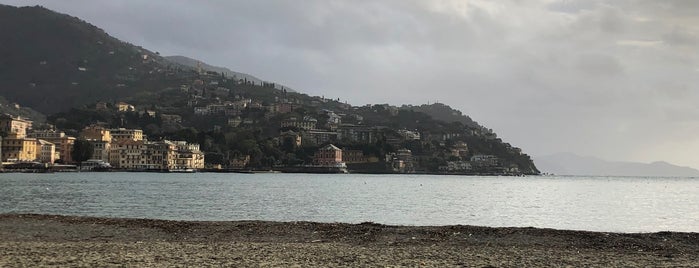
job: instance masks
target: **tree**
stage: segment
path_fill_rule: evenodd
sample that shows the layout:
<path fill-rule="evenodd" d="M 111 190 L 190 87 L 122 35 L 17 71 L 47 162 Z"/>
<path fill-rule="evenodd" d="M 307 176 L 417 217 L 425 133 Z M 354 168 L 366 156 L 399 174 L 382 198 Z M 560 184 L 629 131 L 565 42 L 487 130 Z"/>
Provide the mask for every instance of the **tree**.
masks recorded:
<path fill-rule="evenodd" d="M 73 145 L 73 149 L 71 153 L 73 160 L 77 162 L 80 167 L 81 163 L 91 158 L 93 153 L 94 147 L 89 141 L 82 139 L 77 139 Z"/>

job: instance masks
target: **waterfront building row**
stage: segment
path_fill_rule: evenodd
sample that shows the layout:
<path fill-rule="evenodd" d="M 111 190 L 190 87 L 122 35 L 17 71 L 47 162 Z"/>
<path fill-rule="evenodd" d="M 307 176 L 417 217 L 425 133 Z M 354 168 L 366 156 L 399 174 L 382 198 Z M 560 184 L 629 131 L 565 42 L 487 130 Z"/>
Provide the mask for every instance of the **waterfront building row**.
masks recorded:
<path fill-rule="evenodd" d="M 123 128 L 113 129 L 109 129 L 96 125 L 92 125 L 85 128 L 81 133 L 81 137 L 89 142 L 93 148 L 92 158 L 95 160 L 101 160 L 109 163 L 113 168 L 122 169 L 146 169 L 169 170 L 192 169 L 200 169 L 204 168 L 204 153 L 200 151 L 199 145 L 185 142 L 186 141 L 171 141 L 167 140 L 159 141 L 148 141 L 145 137 L 142 130 L 138 129 L 127 129 Z"/>
<path fill-rule="evenodd" d="M 95 125 L 87 126 L 81 133 L 80 137 L 92 144 L 92 159 L 107 162 L 114 168 L 125 169 L 158 169 L 163 170 L 200 169 L 204 168 L 204 153 L 200 151 L 199 145 L 180 141 L 147 141 L 146 137 L 141 129 L 127 129 L 123 128 L 109 129 Z M 64 132 L 53 130 L 31 130 L 32 122 L 21 118 L 8 115 L 0 115 L 0 131 L 4 137 L 0 143 L 0 154 L 2 162 L 40 162 L 50 164 L 58 162 L 66 164 L 76 164 L 71 154 L 77 138 L 68 136 Z"/>
<path fill-rule="evenodd" d="M 113 168 L 122 169 L 139 170 L 143 169 L 160 170 L 173 170 L 204 169 L 204 153 L 198 150 L 198 145 L 194 144 L 189 144 L 182 141 L 167 141 L 169 140 L 151 142 L 142 140 L 136 141 L 120 141 L 111 145 L 107 160 Z"/>

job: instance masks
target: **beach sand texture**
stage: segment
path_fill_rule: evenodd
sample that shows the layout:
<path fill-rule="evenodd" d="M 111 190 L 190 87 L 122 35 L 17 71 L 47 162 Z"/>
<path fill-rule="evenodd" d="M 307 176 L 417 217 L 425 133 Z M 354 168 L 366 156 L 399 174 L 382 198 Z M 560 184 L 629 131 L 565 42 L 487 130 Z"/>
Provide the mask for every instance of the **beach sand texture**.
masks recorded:
<path fill-rule="evenodd" d="M 355 224 L 331 223 L 239 221 L 229 222 L 194 222 L 134 219 L 117 219 L 63 216 L 3 214 L 0 218 L 0 267 L 174 267 L 178 266 L 197 267 L 208 266 L 257 267 L 525 267 L 606 266 L 699 267 L 699 234 L 666 232 L 646 234 L 625 234 L 526 228 L 497 228 L 466 226 L 445 226 L 433 227 L 411 226 L 389 226 L 371 223 Z"/>

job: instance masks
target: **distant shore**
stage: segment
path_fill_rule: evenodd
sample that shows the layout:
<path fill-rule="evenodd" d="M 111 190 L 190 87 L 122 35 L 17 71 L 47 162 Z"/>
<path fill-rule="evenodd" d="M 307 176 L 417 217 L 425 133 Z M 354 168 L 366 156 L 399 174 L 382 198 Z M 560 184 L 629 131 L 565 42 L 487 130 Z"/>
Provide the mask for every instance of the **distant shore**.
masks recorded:
<path fill-rule="evenodd" d="M 498 228 L 467 226 L 390 226 L 371 223 L 354 224 L 334 223 L 246 221 L 216 222 L 194 222 L 139 219 L 121 219 L 23 214 L 0 214 L 0 267 L 35 266 L 264 266 L 278 267 L 299 266 L 327 267 L 348 266 L 352 267 L 375 266 L 430 266 L 435 267 L 466 266 L 486 267 L 549 266 L 699 266 L 699 233 L 664 232 L 641 234 L 629 234 L 526 228 Z"/>

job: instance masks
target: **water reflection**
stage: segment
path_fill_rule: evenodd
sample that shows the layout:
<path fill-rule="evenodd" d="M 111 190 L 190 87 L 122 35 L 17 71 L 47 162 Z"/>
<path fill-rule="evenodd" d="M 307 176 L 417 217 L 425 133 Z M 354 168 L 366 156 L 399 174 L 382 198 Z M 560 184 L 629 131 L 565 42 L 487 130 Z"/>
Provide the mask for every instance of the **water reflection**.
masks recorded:
<path fill-rule="evenodd" d="M 286 221 L 357 222 L 370 221 L 388 224 L 415 225 L 444 225 L 461 224 L 495 226 L 527 226 L 585 230 L 628 232 L 673 231 L 699 231 L 699 179 L 672 178 L 510 177 L 411 176 L 399 175 L 320 175 L 298 174 L 206 174 L 110 173 L 59 173 L 55 174 L 0 174 L 0 213 L 34 213 L 184 220 L 267 220 Z"/>

